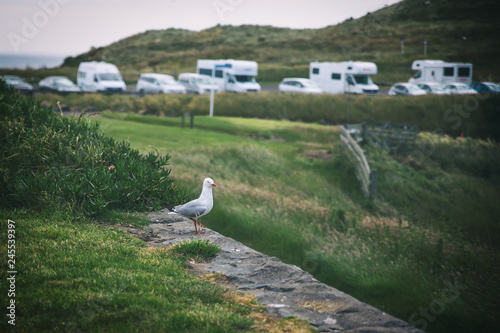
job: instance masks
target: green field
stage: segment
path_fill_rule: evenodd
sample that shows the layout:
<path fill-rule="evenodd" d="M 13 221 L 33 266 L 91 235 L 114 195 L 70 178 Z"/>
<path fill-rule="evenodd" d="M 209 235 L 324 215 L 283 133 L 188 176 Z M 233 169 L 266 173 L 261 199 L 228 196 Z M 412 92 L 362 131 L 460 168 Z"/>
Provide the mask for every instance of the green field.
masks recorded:
<path fill-rule="evenodd" d="M 346 158 L 340 145 L 338 127 L 315 125 L 297 122 L 217 117 L 195 117 L 195 129 L 181 128 L 179 118 L 139 117 L 125 114 L 105 113 L 103 118 L 96 119 L 106 135 L 130 142 L 132 146 L 145 152 L 150 151 L 153 144 L 161 154 L 172 153 L 172 177 L 195 197 L 199 194 L 199 182 L 208 175 L 217 182 L 214 210 L 203 219 L 207 226 L 263 252 L 304 268 L 326 283 L 430 332 L 492 331 L 500 326 L 496 316 L 499 266 L 498 245 L 499 229 L 496 222 L 499 210 L 495 200 L 500 190 L 497 163 L 500 158 L 500 150 L 494 142 L 449 138 L 422 132 L 418 140 L 428 153 L 397 157 L 366 147 L 371 165 L 379 171 L 379 196 L 373 203 L 363 197 L 352 167 Z M 421 309 L 435 309 L 434 299 L 444 307 L 429 321 Z M 443 291 L 456 291 L 455 297 L 442 300 Z"/>

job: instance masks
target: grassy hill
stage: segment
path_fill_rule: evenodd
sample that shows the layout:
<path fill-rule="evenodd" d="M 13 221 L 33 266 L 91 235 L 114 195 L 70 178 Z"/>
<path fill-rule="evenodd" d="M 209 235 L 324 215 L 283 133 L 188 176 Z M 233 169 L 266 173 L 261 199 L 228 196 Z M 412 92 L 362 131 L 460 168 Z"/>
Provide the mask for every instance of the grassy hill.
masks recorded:
<path fill-rule="evenodd" d="M 76 68 L 81 61 L 104 60 L 117 64 L 127 82 L 135 82 L 140 72 L 158 72 L 174 74 L 196 70 L 196 60 L 202 58 L 227 58 L 256 60 L 259 64 L 259 81 L 276 82 L 287 76 L 308 76 L 308 65 L 313 60 L 326 61 L 361 60 L 377 62 L 380 73 L 374 77 L 376 81 L 391 83 L 397 81 L 406 81 L 412 75 L 411 64 L 414 59 L 423 59 L 423 40 L 428 39 L 427 58 L 474 63 L 474 79 L 488 78 L 496 82 L 500 80 L 500 68 L 494 65 L 500 48 L 500 41 L 496 36 L 499 26 L 496 15 L 500 10 L 500 5 L 496 0 L 468 1 L 433 0 L 427 6 L 423 0 L 405 0 L 368 14 L 359 19 L 348 19 L 340 24 L 318 29 L 293 29 L 268 26 L 216 26 L 199 32 L 180 29 L 152 30 L 131 36 L 105 47 L 95 48 L 76 57 L 68 57 L 61 68 L 54 70 L 76 79 Z M 405 55 L 400 54 L 400 37 L 405 38 Z M 29 73 L 34 79 L 47 74 L 42 70 Z"/>

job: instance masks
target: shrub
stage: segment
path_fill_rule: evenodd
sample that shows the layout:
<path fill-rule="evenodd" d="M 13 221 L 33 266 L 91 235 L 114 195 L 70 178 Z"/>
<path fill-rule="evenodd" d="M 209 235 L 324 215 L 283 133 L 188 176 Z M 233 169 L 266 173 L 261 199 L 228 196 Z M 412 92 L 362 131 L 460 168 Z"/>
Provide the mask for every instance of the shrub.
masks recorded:
<path fill-rule="evenodd" d="M 58 207 L 87 216 L 95 216 L 109 209 L 119 209 L 143 211 L 181 203 L 186 196 L 169 178 L 170 170 L 164 168 L 169 164 L 170 154 L 164 157 L 153 154 L 142 155 L 125 142 L 117 142 L 111 138 L 104 137 L 97 124 L 92 124 L 83 118 L 75 119 L 60 116 L 7 88 L 3 82 L 0 85 L 0 142 L 0 203 L 5 206 L 38 208 L 43 207 Z"/>

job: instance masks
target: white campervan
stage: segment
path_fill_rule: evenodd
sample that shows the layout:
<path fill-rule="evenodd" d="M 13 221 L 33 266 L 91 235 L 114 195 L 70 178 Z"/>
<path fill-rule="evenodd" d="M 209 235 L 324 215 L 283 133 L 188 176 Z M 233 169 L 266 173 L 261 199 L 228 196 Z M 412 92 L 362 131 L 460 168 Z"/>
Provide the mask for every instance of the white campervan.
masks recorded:
<path fill-rule="evenodd" d="M 375 63 L 369 62 L 356 62 L 350 61 L 348 62 L 340 62 L 336 63 L 330 62 L 314 62 L 310 63 L 310 79 L 318 84 L 318 85 L 325 93 L 342 94 L 346 93 L 361 94 L 378 94 L 379 88 L 372 80 L 370 75 L 377 74 L 377 67 Z"/>
<path fill-rule="evenodd" d="M 212 79 L 212 78 L 206 75 L 202 75 L 195 73 L 181 73 L 178 77 L 178 82 L 183 85 L 186 89 L 188 93 L 203 94 L 209 94 L 213 89 L 215 93 L 220 89 L 218 87 Z"/>
<path fill-rule="evenodd" d="M 239 60 L 222 60 L 202 60 L 197 60 L 197 73 L 204 75 L 211 76 L 221 91 L 244 92 L 257 92 L 261 90 L 261 86 L 257 82 L 255 78 L 258 72 L 258 66 L 255 61 Z"/>
<path fill-rule="evenodd" d="M 409 79 L 409 83 L 420 83 L 431 82 L 446 83 L 461 82 L 470 85 L 472 82 L 472 69 L 473 65 L 470 63 L 448 63 L 441 60 L 415 60 L 412 64 L 412 69 L 418 71 L 413 77 Z"/>
<path fill-rule="evenodd" d="M 93 61 L 91 62 L 83 62 L 79 65 L 77 77 L 77 83 L 81 90 L 87 92 L 126 92 L 126 85 L 117 67 L 113 64 L 102 62 Z"/>

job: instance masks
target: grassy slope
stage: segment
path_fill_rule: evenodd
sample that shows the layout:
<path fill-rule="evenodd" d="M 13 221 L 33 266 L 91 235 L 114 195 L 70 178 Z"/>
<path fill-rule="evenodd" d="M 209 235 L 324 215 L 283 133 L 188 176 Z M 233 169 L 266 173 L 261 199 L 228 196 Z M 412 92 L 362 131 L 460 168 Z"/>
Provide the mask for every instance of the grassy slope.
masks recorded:
<path fill-rule="evenodd" d="M 95 221 L 143 227 L 149 223 L 144 214 L 128 212 L 124 210 L 146 211 L 153 208 L 150 204 L 161 196 L 159 205 L 167 205 L 187 199 L 177 185 L 172 187 L 168 177 L 167 160 L 152 154 L 141 155 L 127 145 L 102 136 L 95 125 L 87 126 L 85 118 L 76 120 L 59 116 L 10 90 L 0 83 L 0 198 L 0 253 L 3 258 L 0 263 L 1 273 L 0 293 L 6 297 L 0 297 L 0 306 L 4 309 L 15 301 L 15 326 L 11 326 L 6 319 L 0 322 L 1 331 L 90 331 L 121 332 L 125 331 L 226 332 L 259 330 L 263 327 L 278 329 L 285 326 L 295 332 L 309 331 L 309 325 L 301 321 L 271 318 L 256 305 L 255 297 L 243 296 L 187 275 L 184 270 L 185 256 L 179 257 L 165 248 L 147 248 L 144 243 L 129 236 L 124 232 L 101 225 Z M 17 271 L 14 282 L 7 280 L 7 271 Z M 149 201 L 146 205 L 141 204 L 142 199 Z M 108 195 L 119 194 L 112 199 Z"/>
<path fill-rule="evenodd" d="M 267 26 L 218 26 L 198 32 L 176 29 L 149 31 L 129 37 L 105 47 L 95 49 L 73 58 L 66 59 L 64 67 L 54 70 L 26 71 L 21 73 L 32 82 L 37 82 L 50 72 L 67 75 L 76 81 L 76 68 L 81 61 L 105 59 L 118 65 L 127 82 L 136 83 L 138 72 L 158 72 L 174 74 L 196 70 L 196 60 L 200 58 L 221 58 L 250 59 L 259 62 L 259 81 L 279 81 L 282 77 L 307 76 L 309 63 L 314 60 L 327 61 L 360 60 L 377 62 L 380 72 L 374 79 L 379 82 L 407 81 L 413 72 L 410 68 L 413 60 L 423 58 L 423 38 L 428 40 L 427 58 L 469 62 L 473 62 L 475 80 L 488 77 L 496 82 L 500 79 L 500 72 L 494 64 L 500 45 L 495 33 L 499 29 L 495 13 L 500 10 L 498 2 L 494 0 L 470 1 L 458 1 L 436 0 L 427 6 L 421 0 L 405 0 L 355 20 L 347 20 L 340 24 L 320 29 L 297 30 Z M 401 57 L 399 42 L 401 36 L 405 36 L 405 55 Z"/>
<path fill-rule="evenodd" d="M 350 165 L 346 162 L 339 144 L 337 128 L 291 122 L 281 122 L 250 119 L 197 117 L 195 123 L 206 130 L 172 127 L 172 120 L 154 118 L 157 125 L 101 119 L 106 135 L 129 140 L 133 146 L 146 148 L 152 138 L 160 152 L 172 152 L 172 176 L 197 196 L 198 181 L 206 176 L 212 176 L 219 185 L 215 193 L 216 204 L 213 211 L 205 218 L 204 223 L 257 249 L 309 270 L 320 279 L 423 329 L 422 316 L 418 311 L 424 309 L 446 289 L 466 284 L 465 292 L 461 288 L 457 299 L 446 304 L 446 310 L 432 321 L 425 321 L 425 329 L 432 332 L 487 331 L 499 325 L 493 312 L 498 303 L 494 296 L 499 272 L 497 248 L 498 229 L 494 222 L 499 212 L 493 200 L 499 192 L 498 174 L 494 166 L 498 158 L 498 148 L 495 144 L 464 141 L 465 146 L 456 140 L 443 141 L 434 136 L 423 136 L 419 139 L 436 152 L 423 157 L 416 153 L 400 161 L 373 151 L 369 154 L 372 162 L 380 171 L 380 198 L 374 203 L 364 200 Z M 478 153 L 474 156 L 483 164 L 490 165 L 485 173 L 468 170 L 464 165 L 472 165 L 463 155 L 471 156 L 467 146 Z M 333 152 L 333 162 L 307 158 L 302 155 L 305 150 L 322 150 Z M 454 149 L 453 158 L 444 158 L 444 153 Z M 128 118 L 123 115 L 108 115 L 114 118 Z"/>
<path fill-rule="evenodd" d="M 16 250 L 17 266 L 16 293 L 17 315 L 16 326 L 26 331 L 99 331 L 104 329 L 111 332 L 138 331 L 233 332 L 238 329 L 248 329 L 252 323 L 251 318 L 245 318 L 251 308 L 238 305 L 225 297 L 222 289 L 186 274 L 183 268 L 183 262 L 164 249 L 145 248 L 142 242 L 127 235 L 123 232 L 88 223 L 72 223 L 63 216 L 38 214 L 30 211 L 1 211 L 2 230 L 6 230 L 6 219 L 16 220 Z M 6 330 L 10 328 L 4 319 L 1 324 Z M 6 290 L 2 287 L 2 293 L 6 295 Z"/>

